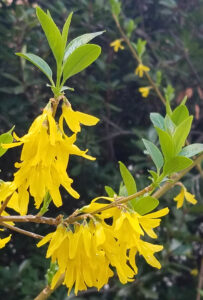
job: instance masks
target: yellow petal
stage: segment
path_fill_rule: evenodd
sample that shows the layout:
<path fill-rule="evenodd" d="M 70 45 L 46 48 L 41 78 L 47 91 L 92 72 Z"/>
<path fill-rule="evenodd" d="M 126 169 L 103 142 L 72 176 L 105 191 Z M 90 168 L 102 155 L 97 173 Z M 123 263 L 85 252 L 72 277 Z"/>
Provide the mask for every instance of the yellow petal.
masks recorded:
<path fill-rule="evenodd" d="M 82 113 L 78 111 L 75 112 L 76 117 L 80 123 L 81 123 L 87 126 L 91 126 L 96 125 L 99 121 L 99 119 L 91 115 L 84 113 Z"/>
<path fill-rule="evenodd" d="M 185 190 L 184 194 L 187 201 L 195 205 L 197 202 L 197 200 L 196 200 L 194 195 L 186 191 Z"/>
<path fill-rule="evenodd" d="M 0 249 L 4 247 L 5 247 L 5 246 L 10 240 L 12 235 L 11 234 L 7 237 L 2 239 L 0 237 Z"/>
<path fill-rule="evenodd" d="M 45 244 L 51 240 L 54 233 L 54 232 L 47 234 L 41 241 L 37 243 L 37 247 L 40 247 Z"/>

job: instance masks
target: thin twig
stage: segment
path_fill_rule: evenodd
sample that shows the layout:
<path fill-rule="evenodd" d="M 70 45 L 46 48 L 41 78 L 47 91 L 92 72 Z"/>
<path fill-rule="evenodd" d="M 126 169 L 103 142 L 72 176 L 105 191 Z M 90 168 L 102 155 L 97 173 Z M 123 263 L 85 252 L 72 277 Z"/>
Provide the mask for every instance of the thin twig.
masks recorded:
<path fill-rule="evenodd" d="M 39 216 L 29 215 L 25 215 L 27 216 L 0 216 L 0 223 L 3 222 L 13 221 L 14 222 L 19 222 L 30 223 L 30 222 L 34 223 L 38 223 L 52 225 L 58 225 L 61 221 L 61 216 L 56 218 L 50 218 Z"/>
<path fill-rule="evenodd" d="M 119 21 L 117 17 L 113 14 L 113 17 L 115 21 L 117 27 L 121 35 L 128 46 L 130 50 L 133 55 L 133 56 L 140 65 L 141 61 L 137 53 L 133 47 L 129 39 L 124 32 L 121 27 Z M 153 81 L 151 77 L 148 73 L 149 72 L 144 71 L 144 73 L 150 83 L 153 88 L 164 105 L 166 104 L 166 101 L 164 97 L 154 81 Z"/>
<path fill-rule="evenodd" d="M 22 234 L 29 236 L 36 239 L 42 239 L 43 237 L 43 236 L 36 234 L 32 232 L 27 231 L 11 225 L 3 222 L 2 221 L 1 225 L 13 231 L 15 231 Z"/>
<path fill-rule="evenodd" d="M 36 298 L 33 299 L 36 300 L 44 300 L 48 299 L 48 298 L 54 291 L 56 289 L 63 283 L 64 279 L 64 275 L 61 275 L 61 276 L 58 281 L 55 287 L 53 288 L 55 289 L 51 289 L 49 285 L 48 285 L 40 292 Z"/>
<path fill-rule="evenodd" d="M 90 213 L 92 215 L 97 214 L 103 211 L 111 208 L 116 206 L 127 202 L 131 200 L 147 193 L 153 190 L 153 186 L 151 185 L 149 185 L 142 190 L 129 196 L 125 197 L 119 197 L 114 199 L 116 200 L 112 202 L 101 208 Z M 72 215 L 65 219 L 65 222 L 70 224 L 75 222 L 79 220 L 84 218 L 90 214 L 82 214 L 78 216 L 72 216 Z"/>

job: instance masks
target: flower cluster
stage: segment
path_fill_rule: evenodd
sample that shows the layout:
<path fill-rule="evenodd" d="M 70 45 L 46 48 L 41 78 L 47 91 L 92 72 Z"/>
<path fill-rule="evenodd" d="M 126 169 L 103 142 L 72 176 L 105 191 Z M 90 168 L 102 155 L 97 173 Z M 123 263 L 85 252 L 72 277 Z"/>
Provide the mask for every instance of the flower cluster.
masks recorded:
<path fill-rule="evenodd" d="M 105 210 L 91 218 L 89 222 L 85 221 L 67 227 L 61 223 L 58 227 L 56 231 L 45 236 L 37 245 L 39 247 L 49 242 L 46 258 L 51 257 L 52 263 L 57 262 L 58 266 L 58 270 L 52 279 L 51 288 L 53 289 L 60 277 L 64 275 L 64 279 L 63 283 L 67 286 L 69 295 L 73 286 L 75 286 L 75 295 L 81 290 L 85 290 L 89 287 L 96 287 L 98 290 L 108 282 L 109 278 L 113 276 L 115 268 L 117 272 L 120 282 L 124 284 L 133 281 L 134 276 L 138 271 L 135 259 L 137 253 L 143 256 L 147 263 L 158 269 L 162 266 L 153 254 L 163 249 L 163 245 L 157 245 L 146 242 L 141 239 L 145 233 L 152 238 L 157 237 L 153 229 L 159 226 L 161 221 L 160 217 L 168 214 L 168 208 L 149 214 L 142 216 L 134 211 L 129 211 L 125 205 L 121 207 L 115 207 Z M 96 206 L 101 208 L 107 204 L 95 203 L 94 199 L 89 206 L 84 207 L 83 211 L 89 213 L 93 212 Z M 108 225 L 106 221 L 108 217 L 112 218 L 112 225 Z"/>
<path fill-rule="evenodd" d="M 64 99 L 64 103 L 62 107 L 62 113 L 58 125 L 53 116 L 51 102 L 46 106 L 42 114 L 35 119 L 30 128 L 27 134 L 20 138 L 14 133 L 15 142 L 10 144 L 5 144 L 2 146 L 6 149 L 18 146 L 23 145 L 20 159 L 21 163 L 16 163 L 15 166 L 18 170 L 14 175 L 13 187 L 15 187 L 13 191 L 17 191 L 16 196 L 16 202 L 15 207 L 19 207 L 17 211 L 22 215 L 27 214 L 30 194 L 34 199 L 36 208 L 40 207 L 47 192 L 48 192 L 53 200 L 54 204 L 58 207 L 62 205 L 62 201 L 59 189 L 61 185 L 66 189 L 69 194 L 75 198 L 79 198 L 79 194 L 73 189 L 71 185 L 73 181 L 68 175 L 66 170 L 68 165 L 70 155 L 77 155 L 92 160 L 96 158 L 86 154 L 88 150 L 83 151 L 78 148 L 75 144 L 77 134 L 81 129 L 79 124 L 84 124 L 90 126 L 94 125 L 100 120 L 95 117 L 82 113 L 73 110 L 67 99 Z M 63 126 L 64 120 L 73 133 L 70 137 L 65 134 Z"/>

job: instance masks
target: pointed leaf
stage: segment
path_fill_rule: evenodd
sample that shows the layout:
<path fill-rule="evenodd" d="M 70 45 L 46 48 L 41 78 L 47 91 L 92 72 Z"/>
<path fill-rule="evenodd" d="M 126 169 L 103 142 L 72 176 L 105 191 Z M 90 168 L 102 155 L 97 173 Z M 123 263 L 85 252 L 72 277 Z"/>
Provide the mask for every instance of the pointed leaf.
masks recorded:
<path fill-rule="evenodd" d="M 64 82 L 69 78 L 74 75 L 80 72 L 86 68 L 91 64 L 97 59 L 101 52 L 101 48 L 97 45 L 92 44 L 88 44 L 79 47 L 69 56 L 65 63 L 63 73 L 63 82 Z"/>
<path fill-rule="evenodd" d="M 61 63 L 63 58 L 64 52 L 63 42 L 61 34 L 58 28 L 52 18 L 50 14 L 48 15 L 39 7 L 36 8 L 36 13 L 40 23 L 43 29 L 47 39 L 50 47 L 56 60 L 57 64 L 59 64 Z"/>
<path fill-rule="evenodd" d="M 12 132 L 15 126 L 13 126 L 9 131 L 0 135 L 0 158 L 4 153 L 5 155 L 5 152 L 9 149 L 5 149 L 1 147 L 1 144 L 7 144 L 12 143 L 13 139 Z"/>
<path fill-rule="evenodd" d="M 155 127 L 157 127 L 163 130 L 165 129 L 164 123 L 164 119 L 163 116 L 158 113 L 150 113 L 150 119 L 154 126 Z"/>
<path fill-rule="evenodd" d="M 193 117 L 194 116 L 190 116 L 181 123 L 179 124 L 174 133 L 173 140 L 175 148 L 175 153 L 178 154 L 181 150 L 184 145 L 191 128 Z"/>
<path fill-rule="evenodd" d="M 155 198 L 151 196 L 147 196 L 139 199 L 135 202 L 133 207 L 135 211 L 139 213 L 141 215 L 143 215 L 150 212 L 156 208 L 159 204 L 159 201 Z"/>
<path fill-rule="evenodd" d="M 175 152 L 174 145 L 172 138 L 168 133 L 164 131 L 159 128 L 156 127 L 156 131 L 158 132 L 159 140 L 163 155 L 164 155 L 165 161 L 166 161 L 175 156 Z"/>
<path fill-rule="evenodd" d="M 164 175 L 166 176 L 171 174 L 174 173 L 178 172 L 185 169 L 189 167 L 193 162 L 192 160 L 186 157 L 181 156 L 177 156 L 167 161 L 163 168 Z"/>
<path fill-rule="evenodd" d="M 105 186 L 105 190 L 108 196 L 110 197 L 114 197 L 114 195 L 116 195 L 115 191 L 109 186 Z"/>
<path fill-rule="evenodd" d="M 180 153 L 178 154 L 182 156 L 188 157 L 188 158 L 198 154 L 202 152 L 203 152 L 203 144 L 199 143 L 194 143 L 196 144 L 187 145 L 189 146 L 184 147 Z"/>
<path fill-rule="evenodd" d="M 176 128 L 176 126 L 172 120 L 171 119 L 169 115 L 167 114 L 164 121 L 165 125 L 165 129 L 170 135 L 174 135 L 173 134 Z"/>
<path fill-rule="evenodd" d="M 66 48 L 64 58 L 64 62 L 75 50 L 76 49 L 81 46 L 86 44 L 97 36 L 102 34 L 105 32 L 103 31 L 99 31 L 101 32 L 90 33 L 84 34 L 79 36 L 71 41 Z"/>
<path fill-rule="evenodd" d="M 67 43 L 69 29 L 73 13 L 74 12 L 71 12 L 68 17 L 63 27 L 62 34 L 63 45 L 64 51 Z"/>
<path fill-rule="evenodd" d="M 48 64 L 40 57 L 34 54 L 30 53 L 16 53 L 16 55 L 20 56 L 34 64 L 37 67 L 46 75 L 51 82 L 52 82 L 52 71 Z"/>
<path fill-rule="evenodd" d="M 162 154 L 156 145 L 155 145 L 151 142 L 145 139 L 142 139 L 145 146 L 149 155 L 150 155 L 153 161 L 156 166 L 157 170 L 160 170 L 162 167 L 164 162 Z"/>
<path fill-rule="evenodd" d="M 184 105 L 179 105 L 173 112 L 171 116 L 172 121 L 177 125 L 178 125 L 183 122 L 183 121 L 189 117 L 189 112 L 186 106 Z"/>
<path fill-rule="evenodd" d="M 123 180 L 124 182 L 124 184 L 127 190 L 129 196 L 130 195 L 136 193 L 137 191 L 136 183 L 134 178 L 130 172 L 127 168 L 123 163 L 119 161 L 120 172 Z"/>

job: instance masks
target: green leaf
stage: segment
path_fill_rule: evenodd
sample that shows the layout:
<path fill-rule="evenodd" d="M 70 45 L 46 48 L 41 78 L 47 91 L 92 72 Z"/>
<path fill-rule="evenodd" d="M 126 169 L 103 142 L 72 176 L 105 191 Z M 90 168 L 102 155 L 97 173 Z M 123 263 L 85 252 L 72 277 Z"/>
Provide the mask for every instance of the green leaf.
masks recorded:
<path fill-rule="evenodd" d="M 135 182 L 134 178 L 130 172 L 127 168 L 123 163 L 119 161 L 119 165 L 120 171 L 123 181 L 128 193 L 128 195 L 131 195 L 137 192 L 136 182 Z"/>
<path fill-rule="evenodd" d="M 64 53 L 64 43 L 60 32 L 58 28 L 53 20 L 50 15 L 47 14 L 39 7 L 36 8 L 36 13 L 39 21 L 43 29 L 47 39 L 50 47 L 56 60 L 57 64 L 60 64 L 62 61 Z"/>
<path fill-rule="evenodd" d="M 163 116 L 158 113 L 150 113 L 150 119 L 154 126 L 155 127 L 157 127 L 163 130 L 165 129 L 164 123 L 164 119 Z"/>
<path fill-rule="evenodd" d="M 159 69 L 156 73 L 156 82 L 159 87 L 162 81 L 162 73 Z"/>
<path fill-rule="evenodd" d="M 15 54 L 29 61 L 37 67 L 47 76 L 51 83 L 52 83 L 52 71 L 48 64 L 40 57 L 34 54 L 30 53 L 17 53 Z"/>
<path fill-rule="evenodd" d="M 142 58 L 142 56 L 144 53 L 146 49 L 146 40 L 143 40 L 140 38 L 139 37 L 136 45 L 137 52 L 139 57 Z"/>
<path fill-rule="evenodd" d="M 70 24 L 72 18 L 73 12 L 71 12 L 68 17 L 63 27 L 62 34 L 63 45 L 64 51 L 67 43 L 68 35 Z"/>
<path fill-rule="evenodd" d="M 159 137 L 159 140 L 162 152 L 164 156 L 165 160 L 166 161 L 172 158 L 175 154 L 174 143 L 171 136 L 165 131 L 161 130 L 161 129 L 156 127 L 157 132 Z"/>
<path fill-rule="evenodd" d="M 145 196 L 147 197 L 143 197 L 137 200 L 133 206 L 134 210 L 140 214 L 141 215 L 147 214 L 148 213 L 155 209 L 159 204 L 159 201 L 155 198 L 151 196 Z"/>
<path fill-rule="evenodd" d="M 108 196 L 110 197 L 114 197 L 115 194 L 116 196 L 116 192 L 109 186 L 105 186 L 105 190 Z"/>
<path fill-rule="evenodd" d="M 179 105 L 172 113 L 171 118 L 173 122 L 177 125 L 178 125 L 183 122 L 183 121 L 189 117 L 189 112 L 186 106 L 184 105 Z"/>
<path fill-rule="evenodd" d="M 152 177 L 148 177 L 154 182 L 156 182 L 158 178 L 158 174 L 154 171 L 152 170 L 148 170 L 148 171 Z"/>
<path fill-rule="evenodd" d="M 176 128 L 175 124 L 173 122 L 168 114 L 167 114 L 164 121 L 165 125 L 165 129 L 170 135 L 174 135 L 173 134 Z"/>
<path fill-rule="evenodd" d="M 48 207 L 49 209 L 49 205 L 52 200 L 52 199 L 49 192 L 46 192 L 46 193 L 43 200 L 43 205 L 39 212 L 39 215 L 42 216 L 49 210 Z"/>
<path fill-rule="evenodd" d="M 5 149 L 1 147 L 1 144 L 5 144 L 12 143 L 13 139 L 12 132 L 15 126 L 13 126 L 9 131 L 0 135 L 0 157 L 3 156 L 8 149 Z"/>
<path fill-rule="evenodd" d="M 178 172 L 185 169 L 189 167 L 193 162 L 192 160 L 186 157 L 180 156 L 176 156 L 166 162 L 163 168 L 164 175 L 166 176 L 171 174 L 174 173 Z"/>
<path fill-rule="evenodd" d="M 170 103 L 171 101 L 174 97 L 175 96 L 174 92 L 174 89 L 169 83 L 165 89 L 164 88 L 165 96 L 166 100 Z"/>
<path fill-rule="evenodd" d="M 175 148 L 175 153 L 178 154 L 181 150 L 184 145 L 191 128 L 193 117 L 194 116 L 190 116 L 181 123 L 178 126 L 175 131 L 173 136 L 173 140 Z"/>
<path fill-rule="evenodd" d="M 66 48 L 64 57 L 64 61 L 66 61 L 67 58 L 79 47 L 86 44 L 97 36 L 98 36 L 104 33 L 106 31 L 98 31 L 100 32 L 90 33 L 84 34 L 79 36 L 71 41 Z"/>
<path fill-rule="evenodd" d="M 155 164 L 158 171 L 162 168 L 164 162 L 162 154 L 159 149 L 158 149 L 156 145 L 155 145 L 151 142 L 145 139 L 142 139 L 145 146 L 149 155 L 150 155 L 154 163 Z"/>
<path fill-rule="evenodd" d="M 134 29 L 136 28 L 136 25 L 132 19 L 130 19 L 127 24 L 126 28 L 127 32 L 127 36 L 130 38 Z"/>
<path fill-rule="evenodd" d="M 90 65 L 97 59 L 101 52 L 101 48 L 97 45 L 92 44 L 88 44 L 79 47 L 68 57 L 65 63 L 63 73 L 63 83 L 69 78 L 74 75 L 80 72 L 86 68 Z"/>
<path fill-rule="evenodd" d="M 203 152 L 203 144 L 199 143 L 194 143 L 196 144 L 187 145 L 189 146 L 184 147 L 180 153 L 178 154 L 182 156 L 188 157 L 188 158 L 200 153 Z"/>
<path fill-rule="evenodd" d="M 119 16 L 121 9 L 121 3 L 117 0 L 110 0 L 111 5 L 112 9 L 112 13 L 117 17 Z"/>

